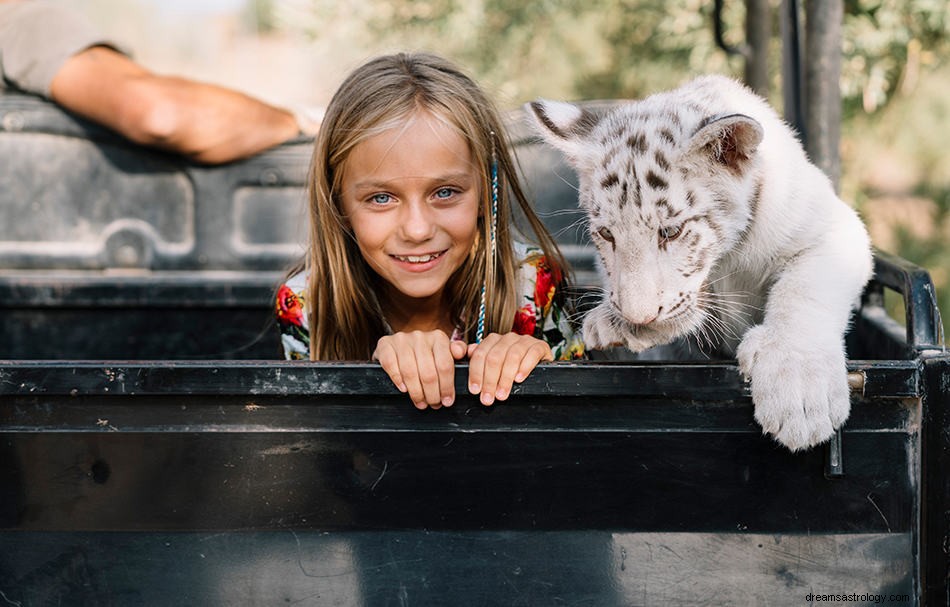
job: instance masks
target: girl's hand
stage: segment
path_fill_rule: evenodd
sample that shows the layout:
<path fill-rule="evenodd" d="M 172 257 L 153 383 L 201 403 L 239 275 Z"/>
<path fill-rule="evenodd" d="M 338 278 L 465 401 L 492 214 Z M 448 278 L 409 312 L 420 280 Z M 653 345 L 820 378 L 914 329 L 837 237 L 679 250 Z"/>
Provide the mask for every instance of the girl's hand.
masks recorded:
<path fill-rule="evenodd" d="M 415 331 L 390 335 L 380 338 L 372 358 L 378 360 L 400 392 L 408 393 L 416 408 L 423 409 L 430 405 L 433 409 L 453 405 L 455 399 L 454 372 L 455 361 L 465 357 L 467 350 L 465 342 L 452 340 L 441 330 L 427 332 Z"/>
<path fill-rule="evenodd" d="M 480 394 L 480 401 L 485 405 L 490 405 L 496 400 L 505 400 L 509 396 L 513 382 L 521 383 L 537 365 L 540 361 L 553 361 L 553 355 L 550 347 L 545 341 L 529 336 L 510 333 L 503 335 L 492 333 L 485 337 L 480 344 L 468 344 L 468 354 L 470 359 L 469 376 L 469 391 L 473 394 Z"/>

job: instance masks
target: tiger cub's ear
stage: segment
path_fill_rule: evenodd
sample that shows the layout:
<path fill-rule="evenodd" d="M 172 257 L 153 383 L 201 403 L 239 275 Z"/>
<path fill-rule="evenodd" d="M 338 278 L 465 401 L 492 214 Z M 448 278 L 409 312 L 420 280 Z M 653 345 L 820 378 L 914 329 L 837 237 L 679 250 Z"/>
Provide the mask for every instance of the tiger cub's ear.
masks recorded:
<path fill-rule="evenodd" d="M 539 99 L 525 104 L 525 110 L 531 124 L 544 140 L 565 154 L 570 162 L 578 169 L 592 154 L 588 136 L 599 121 L 599 116 L 590 110 L 565 102 Z"/>
<path fill-rule="evenodd" d="M 712 117 L 704 121 L 691 138 L 689 146 L 691 152 L 699 151 L 718 163 L 726 167 L 738 175 L 743 174 L 749 164 L 764 136 L 763 128 L 754 118 L 741 114 Z"/>

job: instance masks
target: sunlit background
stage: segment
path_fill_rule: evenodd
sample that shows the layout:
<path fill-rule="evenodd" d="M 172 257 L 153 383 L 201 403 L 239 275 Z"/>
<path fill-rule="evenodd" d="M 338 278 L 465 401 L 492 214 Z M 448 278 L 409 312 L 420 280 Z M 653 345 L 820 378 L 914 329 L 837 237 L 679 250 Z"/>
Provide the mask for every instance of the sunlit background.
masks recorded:
<path fill-rule="evenodd" d="M 75 0 L 110 36 L 150 69 L 226 84 L 275 103 L 299 107 L 323 107 L 347 71 L 378 52 L 407 49 L 435 50 L 464 65 L 496 98 L 503 108 L 513 108 L 536 96 L 567 99 L 635 97 L 677 84 L 689 76 L 709 71 L 741 76 L 742 62 L 714 47 L 711 23 L 712 1 L 698 0 L 276 0 Z M 944 0 L 845 0 L 841 195 L 862 212 L 877 247 L 900 254 L 928 268 L 939 290 L 942 310 L 950 311 L 950 249 L 944 245 L 950 235 L 950 155 L 945 151 L 950 137 L 950 4 Z M 727 38 L 738 44 L 742 37 L 743 2 L 726 2 Z M 778 42 L 769 57 L 773 65 L 772 102 L 782 104 Z"/>

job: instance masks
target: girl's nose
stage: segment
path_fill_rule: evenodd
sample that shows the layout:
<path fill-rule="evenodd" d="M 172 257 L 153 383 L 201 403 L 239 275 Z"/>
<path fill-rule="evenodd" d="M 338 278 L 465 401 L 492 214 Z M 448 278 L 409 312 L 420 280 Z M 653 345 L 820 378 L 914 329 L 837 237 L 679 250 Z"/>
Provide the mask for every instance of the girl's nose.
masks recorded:
<path fill-rule="evenodd" d="M 427 240 L 433 236 L 436 229 L 436 225 L 433 210 L 424 200 L 422 201 L 412 201 L 404 207 L 406 211 L 403 215 L 400 229 L 404 238 L 408 241 L 415 242 L 421 242 Z"/>

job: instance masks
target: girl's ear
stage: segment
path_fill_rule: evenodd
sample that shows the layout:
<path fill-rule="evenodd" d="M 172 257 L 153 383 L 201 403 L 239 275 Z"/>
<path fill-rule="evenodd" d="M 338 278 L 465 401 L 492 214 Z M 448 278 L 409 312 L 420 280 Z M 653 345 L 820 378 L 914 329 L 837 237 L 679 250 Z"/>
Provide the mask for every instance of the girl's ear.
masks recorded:
<path fill-rule="evenodd" d="M 591 154 L 588 150 L 592 147 L 589 135 L 599 121 L 599 117 L 591 111 L 566 102 L 552 101 L 540 99 L 524 105 L 529 121 L 542 138 L 554 147 L 563 152 L 575 168 L 580 168 Z"/>

